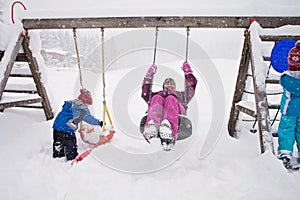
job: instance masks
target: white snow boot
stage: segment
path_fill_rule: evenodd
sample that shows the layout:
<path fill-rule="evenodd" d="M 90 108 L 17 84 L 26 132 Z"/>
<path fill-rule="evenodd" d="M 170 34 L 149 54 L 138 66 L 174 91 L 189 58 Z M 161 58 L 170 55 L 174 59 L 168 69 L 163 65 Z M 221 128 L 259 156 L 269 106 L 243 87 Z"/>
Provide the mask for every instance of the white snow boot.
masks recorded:
<path fill-rule="evenodd" d="M 161 124 L 159 131 L 159 135 L 160 137 L 163 150 L 168 151 L 170 151 L 174 145 L 175 143 L 175 139 L 171 129 L 170 122 L 166 119 L 162 121 Z"/>
<path fill-rule="evenodd" d="M 143 134 L 145 138 L 147 141 L 152 138 L 158 137 L 158 129 L 155 124 L 153 120 L 150 120 L 146 126 L 145 127 Z"/>
<path fill-rule="evenodd" d="M 291 163 L 292 157 L 292 152 L 287 150 L 280 150 L 278 156 L 279 159 L 282 160 L 283 165 L 287 168 L 291 168 L 289 167 L 293 164 Z"/>

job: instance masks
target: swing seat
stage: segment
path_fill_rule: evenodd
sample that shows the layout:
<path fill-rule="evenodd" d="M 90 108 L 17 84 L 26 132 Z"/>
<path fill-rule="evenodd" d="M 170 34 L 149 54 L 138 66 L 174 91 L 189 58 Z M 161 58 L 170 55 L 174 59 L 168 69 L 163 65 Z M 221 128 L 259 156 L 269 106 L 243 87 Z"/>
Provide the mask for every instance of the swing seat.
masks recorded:
<path fill-rule="evenodd" d="M 182 140 L 187 138 L 191 136 L 192 134 L 192 124 L 190 120 L 184 115 L 179 115 L 178 121 L 179 125 L 178 130 L 178 135 L 177 140 Z M 147 114 L 143 116 L 140 122 L 140 133 L 142 133 L 143 135 L 144 129 L 144 128 L 147 118 L 148 115 Z"/>
<path fill-rule="evenodd" d="M 84 124 L 82 128 L 78 130 L 78 131 L 83 142 L 84 142 L 92 146 L 98 146 L 104 144 L 108 142 L 113 138 L 114 134 L 114 130 L 109 130 L 107 135 L 106 136 L 102 133 L 101 128 L 97 126 L 93 126 L 85 124 Z"/>

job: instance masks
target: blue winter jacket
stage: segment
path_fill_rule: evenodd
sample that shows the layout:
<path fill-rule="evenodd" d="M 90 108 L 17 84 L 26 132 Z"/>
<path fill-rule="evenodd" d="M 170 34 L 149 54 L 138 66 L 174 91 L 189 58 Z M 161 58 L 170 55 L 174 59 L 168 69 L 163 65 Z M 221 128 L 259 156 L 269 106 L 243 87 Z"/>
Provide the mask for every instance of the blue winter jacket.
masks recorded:
<path fill-rule="evenodd" d="M 280 83 L 283 87 L 284 91 L 281 99 L 281 103 L 280 107 L 281 109 L 281 113 L 284 115 L 295 116 L 299 116 L 300 118 L 300 79 L 298 78 L 296 78 L 287 74 L 284 74 L 281 76 Z"/>
<path fill-rule="evenodd" d="M 89 110 L 81 101 L 76 99 L 76 100 L 69 101 L 65 101 L 65 102 L 60 113 L 56 117 L 53 125 L 53 129 L 64 132 L 73 133 L 75 132 L 75 129 L 68 125 L 68 122 L 73 119 L 75 119 L 81 117 L 83 121 L 93 125 L 98 125 L 102 126 L 102 122 L 97 119 L 91 115 Z"/>

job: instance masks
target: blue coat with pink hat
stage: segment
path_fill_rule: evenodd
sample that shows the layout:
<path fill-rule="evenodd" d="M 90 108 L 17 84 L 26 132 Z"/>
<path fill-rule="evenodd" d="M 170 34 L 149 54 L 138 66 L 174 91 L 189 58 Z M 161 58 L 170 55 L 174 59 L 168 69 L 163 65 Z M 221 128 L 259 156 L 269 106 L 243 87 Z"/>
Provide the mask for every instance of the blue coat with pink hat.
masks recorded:
<path fill-rule="evenodd" d="M 102 122 L 92 116 L 89 110 L 80 100 L 76 99 L 76 100 L 69 101 L 65 101 L 61 111 L 57 116 L 55 120 L 53 125 L 53 129 L 64 132 L 73 133 L 77 130 L 73 128 L 69 125 L 71 121 L 75 119 L 82 118 L 82 120 L 90 124 L 95 125 L 102 125 Z"/>
<path fill-rule="evenodd" d="M 83 88 L 80 90 L 80 94 L 77 99 L 69 101 L 65 101 L 64 105 L 63 105 L 62 109 L 57 116 L 54 121 L 53 128 L 53 158 L 57 158 L 66 157 L 67 160 L 71 160 L 75 159 L 78 154 L 77 149 L 77 142 L 75 132 L 77 130 L 79 122 L 84 121 L 93 125 L 98 125 L 102 126 L 102 122 L 92 116 L 87 106 L 92 104 L 92 100 L 90 92 Z"/>

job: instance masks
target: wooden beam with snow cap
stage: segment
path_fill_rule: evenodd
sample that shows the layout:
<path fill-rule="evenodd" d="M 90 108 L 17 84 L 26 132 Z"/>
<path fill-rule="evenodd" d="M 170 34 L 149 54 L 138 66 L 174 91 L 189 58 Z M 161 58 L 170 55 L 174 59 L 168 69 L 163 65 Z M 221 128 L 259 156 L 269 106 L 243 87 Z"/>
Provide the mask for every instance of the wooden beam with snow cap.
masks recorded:
<path fill-rule="evenodd" d="M 26 30 L 35 29 L 61 29 L 84 28 L 140 28 L 153 27 L 176 28 L 188 27 L 193 28 L 248 28 L 250 25 L 250 21 L 256 20 L 263 28 L 275 28 L 286 25 L 300 25 L 300 17 L 270 17 L 272 16 L 264 17 L 254 17 L 256 16 L 248 17 L 242 17 L 234 16 L 236 17 L 216 16 L 149 16 L 147 17 L 110 17 L 88 18 L 51 18 L 29 19 L 23 19 L 23 25 Z"/>

